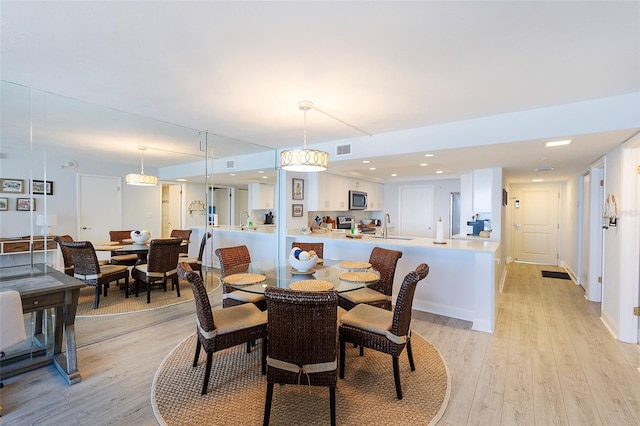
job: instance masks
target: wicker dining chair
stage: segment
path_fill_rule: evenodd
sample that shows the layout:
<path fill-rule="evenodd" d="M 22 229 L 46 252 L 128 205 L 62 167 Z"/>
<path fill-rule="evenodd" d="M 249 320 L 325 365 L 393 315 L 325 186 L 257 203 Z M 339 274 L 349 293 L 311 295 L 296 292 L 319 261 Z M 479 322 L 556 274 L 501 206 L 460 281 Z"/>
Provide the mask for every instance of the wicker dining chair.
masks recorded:
<path fill-rule="evenodd" d="M 417 283 L 426 277 L 429 271 L 429 266 L 423 263 L 404 278 L 393 312 L 377 307 L 365 304 L 359 304 L 341 317 L 339 329 L 340 343 L 340 378 L 344 378 L 345 362 L 345 342 L 350 342 L 361 347 L 367 347 L 391 355 L 392 359 L 397 399 L 403 399 L 399 370 L 399 357 L 406 345 L 411 372 L 416 370 L 411 349 L 411 332 L 410 328 L 412 303 Z"/>
<path fill-rule="evenodd" d="M 198 257 L 196 258 L 182 258 L 178 259 L 182 262 L 185 262 L 190 264 L 192 270 L 197 271 L 202 279 L 203 277 L 202 271 L 203 261 L 203 257 L 206 246 L 207 240 L 212 236 L 211 232 L 206 232 L 203 236 L 201 240 Z"/>
<path fill-rule="evenodd" d="M 150 303 L 151 289 L 152 285 L 161 285 L 166 292 L 167 288 L 167 281 L 171 280 L 173 285 L 176 289 L 177 297 L 180 297 L 180 290 L 177 269 L 181 240 L 172 238 L 166 239 L 155 239 L 151 240 L 146 264 L 136 265 L 131 271 L 131 275 L 134 280 L 134 286 L 135 296 L 138 297 L 140 283 L 145 283 L 147 290 L 147 303 Z"/>
<path fill-rule="evenodd" d="M 322 242 L 318 243 L 295 242 L 293 242 L 291 248 L 296 247 L 300 248 L 302 250 L 307 252 L 311 250 L 315 251 L 316 254 L 319 259 L 323 259 L 324 257 L 323 252 L 323 248 L 324 244 Z"/>
<path fill-rule="evenodd" d="M 231 275 L 237 273 L 242 273 L 247 271 L 247 266 L 251 261 L 250 253 L 246 245 L 230 247 L 220 248 L 214 250 L 220 261 L 221 277 L 223 281 L 223 307 L 237 306 L 246 303 L 251 303 L 255 304 L 262 310 L 266 310 L 266 303 L 263 295 L 246 292 L 241 290 L 237 290 L 230 286 L 224 284 L 224 279 L 227 275 Z"/>
<path fill-rule="evenodd" d="M 304 292 L 268 286 L 264 292 L 267 303 L 268 322 L 267 371 L 267 390 L 263 424 L 268 426 L 274 389 L 274 384 L 292 384 L 329 387 L 331 426 L 336 424 L 337 345 L 336 317 L 337 313 L 337 293 L 333 291 L 323 292 Z"/>
<path fill-rule="evenodd" d="M 111 251 L 111 264 L 133 266 L 138 263 L 138 256 L 135 254 L 119 254 L 114 251 Z M 131 239 L 131 235 L 130 235 L 133 230 L 117 230 L 113 231 L 109 231 L 110 241 L 115 242 L 121 243 L 125 240 Z"/>
<path fill-rule="evenodd" d="M 110 282 L 117 281 L 124 278 L 125 286 L 125 296 L 128 298 L 129 271 L 126 265 L 100 265 L 97 258 L 95 250 L 91 242 L 87 241 L 70 242 L 68 241 L 59 241 L 59 245 L 69 252 L 73 268 L 73 274 L 74 278 L 79 279 L 87 284 L 95 287 L 94 309 L 98 309 L 101 293 L 107 298 L 107 290 Z"/>
<path fill-rule="evenodd" d="M 372 268 L 380 273 L 380 280 L 376 283 L 360 289 L 344 293 L 339 295 L 339 306 L 349 311 L 358 304 L 363 303 L 382 308 L 390 311 L 392 308 L 392 295 L 395 272 L 398 261 L 404 254 L 400 251 L 392 250 L 379 247 L 374 247 L 370 255 L 369 262 L 372 266 Z"/>
<path fill-rule="evenodd" d="M 190 237 L 192 233 L 192 230 L 185 230 L 173 229 L 170 234 L 170 237 L 175 238 L 180 238 L 185 244 L 180 247 L 180 257 L 188 257 L 189 241 Z"/>
<path fill-rule="evenodd" d="M 58 245 L 61 251 L 64 267 L 64 273 L 70 276 L 73 276 L 74 272 L 74 269 L 70 253 L 67 247 L 63 246 L 60 242 L 74 242 L 73 238 L 69 235 L 63 235 L 59 236 L 54 236 L 53 239 Z"/>
<path fill-rule="evenodd" d="M 179 277 L 189 282 L 193 291 L 197 318 L 197 341 L 193 367 L 197 367 L 201 348 L 204 348 L 207 355 L 206 366 L 201 394 L 205 395 L 207 391 L 214 353 L 234 346 L 262 339 L 262 374 L 266 374 L 267 320 L 267 313 L 262 311 L 252 304 L 245 304 L 224 309 L 212 310 L 207 292 L 199 275 L 185 262 L 179 262 L 178 267 L 178 273 Z"/>

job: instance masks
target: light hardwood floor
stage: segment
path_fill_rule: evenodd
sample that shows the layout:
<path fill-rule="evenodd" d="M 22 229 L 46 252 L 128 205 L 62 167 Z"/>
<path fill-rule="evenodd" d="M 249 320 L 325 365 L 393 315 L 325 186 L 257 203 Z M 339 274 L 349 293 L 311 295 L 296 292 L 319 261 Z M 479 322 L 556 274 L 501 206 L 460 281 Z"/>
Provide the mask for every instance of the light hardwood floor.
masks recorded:
<path fill-rule="evenodd" d="M 522 264 L 510 264 L 504 292 L 497 296 L 497 325 L 493 334 L 471 331 L 469 322 L 414 311 L 414 330 L 432 342 L 445 357 L 452 379 L 451 399 L 440 425 L 640 425 L 640 350 L 638 346 L 618 342 L 609 335 L 599 319 L 599 304 L 585 301 L 581 287 L 568 280 L 542 279 L 540 270 L 553 268 Z M 150 406 L 150 390 L 154 374 L 161 361 L 175 345 L 195 331 L 193 303 L 183 304 L 150 312 L 98 318 L 78 318 L 77 325 L 79 366 L 84 381 L 68 387 L 53 367 L 46 367 L 5 380 L 5 388 L 0 391 L 3 425 L 45 424 L 66 425 L 157 425 Z M 221 294 L 219 289 L 212 298 L 219 304 Z"/>

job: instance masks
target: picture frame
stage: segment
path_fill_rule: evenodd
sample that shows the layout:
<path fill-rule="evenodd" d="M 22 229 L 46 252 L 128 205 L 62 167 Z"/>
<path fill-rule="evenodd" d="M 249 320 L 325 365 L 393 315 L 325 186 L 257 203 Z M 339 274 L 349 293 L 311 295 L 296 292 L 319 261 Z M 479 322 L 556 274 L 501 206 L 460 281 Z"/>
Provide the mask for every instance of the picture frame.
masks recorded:
<path fill-rule="evenodd" d="M 21 211 L 35 211 L 35 199 L 27 198 L 17 198 L 16 201 L 16 210 Z"/>
<path fill-rule="evenodd" d="M 302 217 L 303 215 L 303 204 L 292 204 L 292 217 Z"/>
<path fill-rule="evenodd" d="M 53 181 L 33 180 L 31 182 L 31 194 L 53 195 Z"/>
<path fill-rule="evenodd" d="M 20 179 L 13 179 L 7 178 L 9 179 L 2 178 L 0 181 L 0 192 L 7 193 L 11 193 L 20 194 L 24 193 L 24 180 Z"/>
<path fill-rule="evenodd" d="M 1 199 L 0 197 L 0 211 L 7 211 L 8 209 L 8 198 L 6 198 L 2 197 Z"/>
<path fill-rule="evenodd" d="M 304 179 L 292 178 L 292 199 L 295 200 L 304 200 Z"/>

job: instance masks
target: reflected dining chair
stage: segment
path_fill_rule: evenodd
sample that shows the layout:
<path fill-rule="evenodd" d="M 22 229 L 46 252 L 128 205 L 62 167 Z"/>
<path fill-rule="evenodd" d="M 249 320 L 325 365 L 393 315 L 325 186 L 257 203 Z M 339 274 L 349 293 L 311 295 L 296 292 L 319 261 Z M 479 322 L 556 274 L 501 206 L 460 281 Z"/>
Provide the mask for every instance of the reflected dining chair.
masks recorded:
<path fill-rule="evenodd" d="M 136 265 L 131 271 L 131 275 L 134 280 L 134 290 L 137 298 L 139 294 L 139 285 L 145 282 L 147 293 L 147 303 L 150 303 L 151 293 L 151 287 L 154 285 L 161 285 L 166 292 L 167 288 L 167 281 L 171 280 L 176 289 L 177 297 L 180 297 L 180 290 L 177 269 L 181 240 L 174 238 L 166 239 L 154 239 L 150 242 L 147 260 L 146 264 Z"/>
<path fill-rule="evenodd" d="M 64 273 L 70 276 L 73 276 L 74 270 L 73 264 L 71 258 L 69 251 L 66 247 L 60 244 L 60 242 L 74 242 L 73 238 L 69 235 L 62 235 L 60 236 L 54 236 L 53 239 L 58 245 L 61 251 L 64 267 Z"/>
<path fill-rule="evenodd" d="M 125 286 L 125 297 L 128 297 L 129 273 L 127 266 L 123 265 L 100 265 L 97 258 L 95 250 L 91 242 L 87 241 L 70 242 L 60 241 L 59 245 L 68 251 L 73 265 L 73 274 L 74 278 L 79 279 L 89 285 L 95 287 L 94 309 L 98 309 L 101 292 L 107 298 L 107 290 L 110 282 L 117 281 L 124 278 Z"/>
<path fill-rule="evenodd" d="M 363 303 L 382 308 L 390 311 L 392 307 L 392 295 L 395 272 L 398 261 L 403 255 L 401 251 L 392 250 L 379 247 L 374 247 L 370 255 L 369 262 L 372 266 L 372 268 L 380 273 L 380 280 L 376 283 L 366 287 L 339 295 L 339 306 L 349 311 L 358 304 Z"/>
<path fill-rule="evenodd" d="M 138 256 L 135 254 L 117 254 L 114 250 L 111 253 L 111 264 L 133 266 L 137 264 L 138 260 Z M 117 230 L 113 231 L 109 231 L 110 241 L 115 242 L 121 243 L 125 240 L 131 239 L 131 235 L 130 235 L 133 230 Z"/>
<path fill-rule="evenodd" d="M 190 264 L 192 270 L 197 271 L 202 279 L 203 277 L 202 271 L 203 261 L 203 257 L 206 246 L 207 240 L 212 236 L 211 232 L 206 232 L 203 236 L 201 240 L 198 257 L 196 258 L 182 258 L 178 259 L 182 262 L 185 262 Z"/>
<path fill-rule="evenodd" d="M 361 347 L 367 347 L 391 355 L 397 399 L 402 399 L 402 393 L 399 368 L 399 357 L 405 347 L 408 357 L 411 371 L 415 371 L 415 366 L 411 349 L 411 332 L 410 328 L 412 303 L 417 283 L 426 277 L 429 271 L 429 266 L 423 263 L 405 277 L 399 292 L 395 307 L 393 312 L 377 307 L 360 303 L 341 317 L 339 329 L 340 349 L 340 378 L 344 378 L 345 362 L 345 342 L 350 342 Z"/>
<path fill-rule="evenodd" d="M 263 339 L 262 346 L 262 374 L 266 373 L 267 319 L 267 313 L 262 311 L 252 304 L 246 304 L 223 309 L 212 310 L 207 292 L 199 275 L 185 262 L 179 262 L 178 267 L 178 274 L 180 278 L 188 281 L 193 291 L 196 308 L 197 340 L 195 354 L 192 367 L 197 367 L 201 348 L 204 348 L 207 355 L 205 372 L 201 394 L 206 395 L 213 361 L 213 354 L 218 351 L 259 339 Z"/>
<path fill-rule="evenodd" d="M 26 330 L 23 313 L 23 309 L 22 300 L 19 292 L 14 290 L 6 290 L 0 292 L 0 358 L 5 357 L 5 351 L 27 339 Z M 4 386 L 0 381 L 0 389 Z"/>
<path fill-rule="evenodd" d="M 246 272 L 247 266 L 251 261 L 250 253 L 246 245 L 232 247 L 218 248 L 215 252 L 220 261 L 221 277 L 223 281 L 223 307 L 237 306 L 246 303 L 251 303 L 255 304 L 262 310 L 266 310 L 266 304 L 264 295 L 251 293 L 236 289 L 224 284 L 224 278 L 229 275 Z"/>
<path fill-rule="evenodd" d="M 170 237 L 175 238 L 180 238 L 185 245 L 181 245 L 179 257 L 188 257 L 189 241 L 192 231 L 193 230 L 185 230 L 173 229 L 170 234 Z"/>
<path fill-rule="evenodd" d="M 291 246 L 291 248 L 296 247 L 300 248 L 302 251 L 307 251 L 314 250 L 319 259 L 324 259 L 323 250 L 323 243 L 313 243 L 297 242 L 293 242 Z"/>
<path fill-rule="evenodd" d="M 265 289 L 268 317 L 267 374 L 267 390 L 263 423 L 268 426 L 274 389 L 274 384 L 287 384 L 329 387 L 331 426 L 336 424 L 337 345 L 336 317 L 337 313 L 337 293 L 333 291 L 321 292 L 305 292 L 273 287 Z"/>

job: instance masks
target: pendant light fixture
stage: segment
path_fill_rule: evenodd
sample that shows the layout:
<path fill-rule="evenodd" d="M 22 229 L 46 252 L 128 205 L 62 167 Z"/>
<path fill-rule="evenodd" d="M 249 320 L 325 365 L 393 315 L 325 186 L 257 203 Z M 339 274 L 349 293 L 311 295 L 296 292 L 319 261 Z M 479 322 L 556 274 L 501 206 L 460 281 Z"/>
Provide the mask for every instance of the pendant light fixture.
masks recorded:
<path fill-rule="evenodd" d="M 329 154 L 324 151 L 311 149 L 307 149 L 306 142 L 306 113 L 313 107 L 313 103 L 309 101 L 299 101 L 299 107 L 304 113 L 304 124 L 303 149 L 297 149 L 283 150 L 281 153 L 281 168 L 288 171 L 303 172 L 316 172 L 325 171 L 328 167 Z"/>
<path fill-rule="evenodd" d="M 147 148 L 143 146 L 138 146 L 138 148 L 141 152 L 141 170 L 140 174 L 126 174 L 126 183 L 130 185 L 145 186 L 157 186 L 158 182 L 158 177 L 151 175 L 144 175 L 144 152 Z"/>

